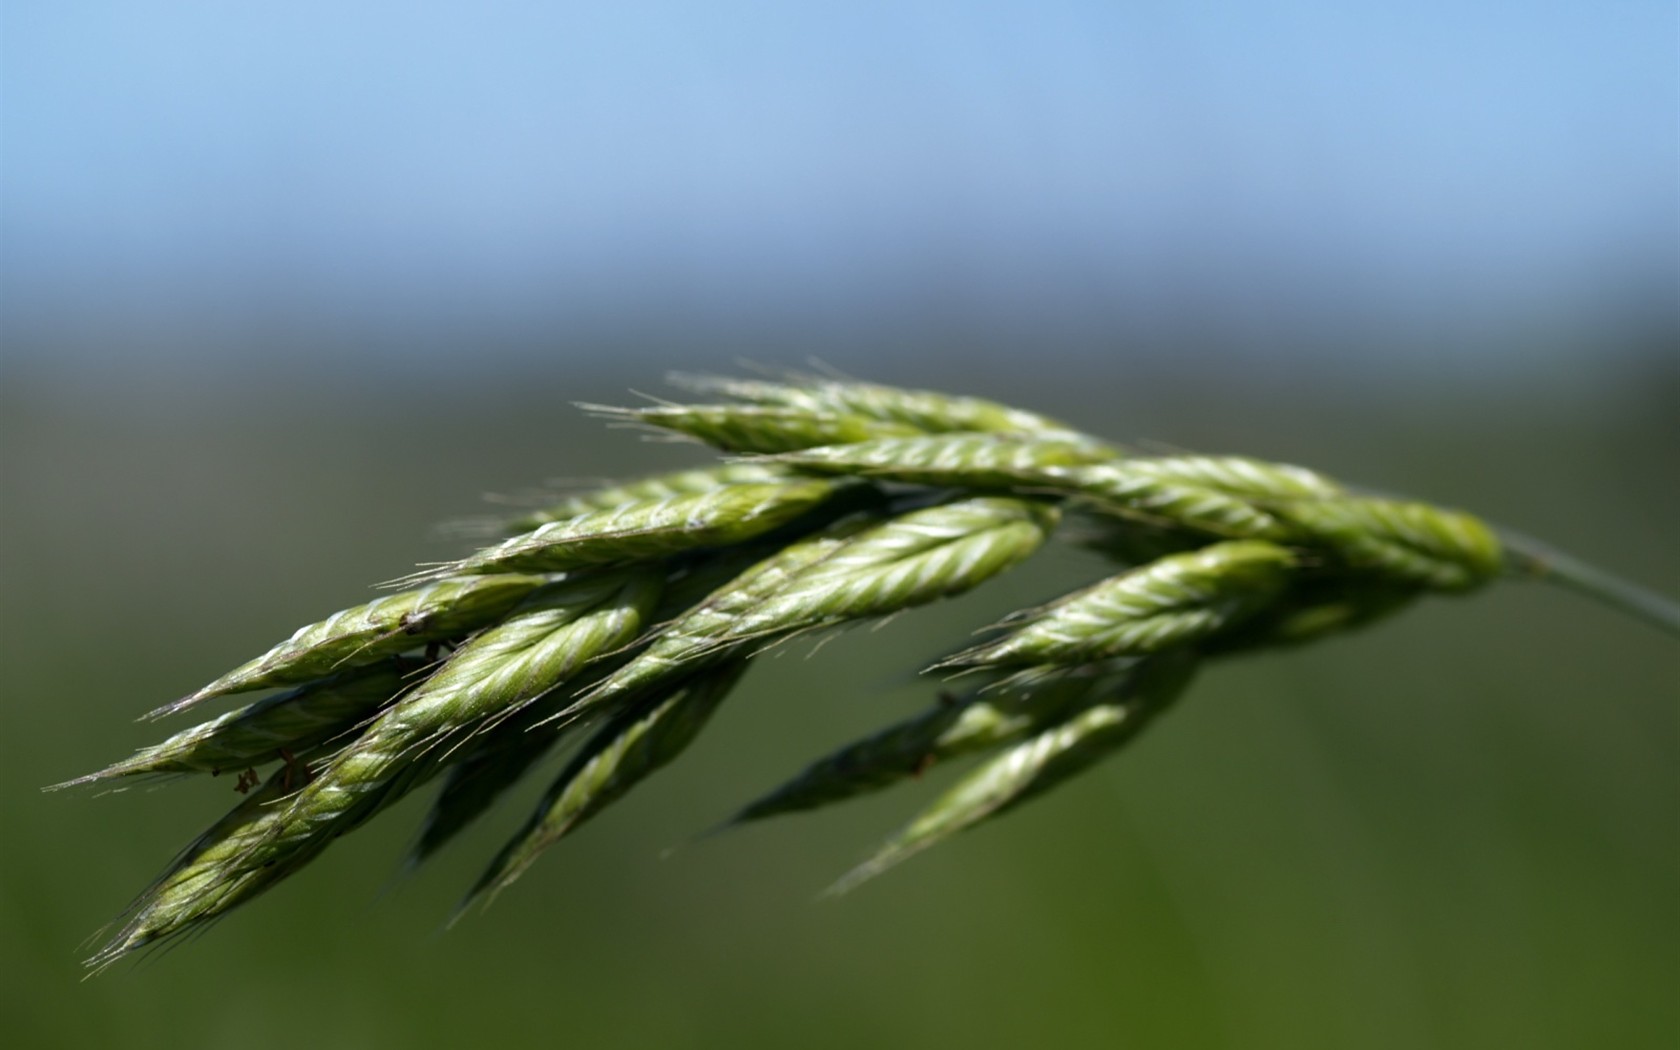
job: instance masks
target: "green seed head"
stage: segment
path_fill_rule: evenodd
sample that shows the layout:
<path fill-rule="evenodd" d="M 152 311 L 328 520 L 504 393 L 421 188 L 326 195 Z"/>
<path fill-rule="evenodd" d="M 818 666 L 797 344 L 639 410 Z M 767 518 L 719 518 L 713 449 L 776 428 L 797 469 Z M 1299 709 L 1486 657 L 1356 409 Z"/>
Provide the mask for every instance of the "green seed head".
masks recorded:
<path fill-rule="evenodd" d="M 1474 516 L 1425 504 L 1363 497 L 1303 468 L 1236 457 L 1131 457 L 1045 417 L 983 400 L 795 375 L 776 382 L 701 379 L 689 383 L 729 403 L 600 410 L 610 417 L 758 457 L 589 491 L 519 519 L 520 534 L 413 580 L 425 584 L 335 613 L 162 711 L 175 711 L 210 697 L 281 685 L 293 687 L 187 730 L 73 784 L 135 775 L 241 769 L 239 789 L 255 787 L 255 766 L 273 765 L 267 781 L 195 841 L 136 901 L 95 966 L 203 926 L 307 865 L 332 842 L 434 778 L 443 782 L 409 862 L 422 861 L 466 826 L 574 729 L 590 728 L 535 812 L 474 888 L 468 901 L 494 895 L 540 855 L 689 746 L 757 651 L 808 632 L 836 629 L 961 594 L 1028 559 L 1075 510 L 1092 551 L 1131 568 L 1005 620 L 999 633 L 937 665 L 976 673 L 986 684 L 838 749 L 739 812 L 731 824 L 828 804 L 874 791 L 966 754 L 983 761 L 839 886 L 848 887 L 961 830 L 994 818 L 1111 755 L 1175 700 L 1201 662 L 1320 640 L 1380 620 L 1436 591 L 1469 591 L 1501 574 L 1558 580 L 1679 631 L 1680 607 L 1526 540 L 1503 540 Z"/>

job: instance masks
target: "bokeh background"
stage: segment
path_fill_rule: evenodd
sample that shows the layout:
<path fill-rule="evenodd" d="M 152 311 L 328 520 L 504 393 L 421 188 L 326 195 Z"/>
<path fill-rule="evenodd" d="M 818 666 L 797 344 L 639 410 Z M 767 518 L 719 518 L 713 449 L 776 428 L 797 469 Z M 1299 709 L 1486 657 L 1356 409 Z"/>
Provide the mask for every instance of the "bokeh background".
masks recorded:
<path fill-rule="evenodd" d="M 0 29 L 0 1024 L 8 1046 L 671 1046 L 1672 1047 L 1680 1021 L 1680 665 L 1674 640 L 1564 594 L 1524 585 L 1426 606 L 1368 636 L 1220 668 L 1127 755 L 998 824 L 964 836 L 839 902 L 812 900 L 945 779 L 701 844 L 688 837 L 827 748 L 927 701 L 912 671 L 1003 609 L 1059 592 L 1096 566 L 1054 551 L 969 598 L 763 664 L 684 759 L 551 854 L 488 914 L 438 930 L 531 791 L 414 879 L 393 878 L 420 806 L 413 799 L 196 943 L 82 984 L 77 946 L 233 798 L 221 780 L 99 796 L 38 792 L 152 740 L 133 719 L 405 569 L 458 551 L 432 528 L 556 476 L 633 474 L 701 456 L 582 421 L 570 404 L 660 392 L 663 371 L 824 361 L 853 375 L 1009 399 L 1118 439 L 1297 460 L 1363 483 L 1472 508 L 1665 591 L 1680 594 L 1680 163 L 1676 9 L 1669 3 L 939 3 L 55 3 L 7 0 Z"/>

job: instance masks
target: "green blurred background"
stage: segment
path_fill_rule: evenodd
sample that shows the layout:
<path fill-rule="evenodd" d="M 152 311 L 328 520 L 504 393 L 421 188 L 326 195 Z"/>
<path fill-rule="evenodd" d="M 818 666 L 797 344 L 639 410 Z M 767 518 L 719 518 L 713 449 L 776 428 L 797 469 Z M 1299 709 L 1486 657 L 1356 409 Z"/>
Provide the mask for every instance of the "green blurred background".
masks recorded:
<path fill-rule="evenodd" d="M 413 798 L 191 944 L 82 983 L 85 941 L 235 797 L 224 779 L 95 794 L 39 791 L 152 743 L 161 729 L 133 720 L 412 566 L 461 552 L 434 529 L 555 477 L 631 475 L 702 457 L 585 420 L 571 401 L 624 402 L 674 368 L 731 371 L 738 356 L 788 368 L 814 355 L 858 377 L 1002 398 L 1121 441 L 1294 460 L 1363 484 L 1467 508 L 1672 595 L 1680 594 L 1680 15 L 1668 0 L 1565 6 L 1305 0 L 1148 6 L 1085 0 L 820 4 L 339 0 L 256 5 L 0 2 L 0 1012 L 7 1047 L 836 1046 L 1671 1048 L 1680 1042 L 1680 645 L 1564 592 L 1524 584 L 1425 605 L 1367 635 L 1221 667 L 1117 761 L 836 901 L 815 896 L 937 791 L 953 771 L 868 800 L 690 845 L 691 836 L 830 748 L 928 702 L 915 669 L 1000 613 L 1088 580 L 1096 564 L 1056 549 L 962 600 L 762 662 L 684 758 L 549 855 L 492 909 L 444 933 L 440 925 L 546 777 L 412 879 L 394 873 L 424 801 Z"/>

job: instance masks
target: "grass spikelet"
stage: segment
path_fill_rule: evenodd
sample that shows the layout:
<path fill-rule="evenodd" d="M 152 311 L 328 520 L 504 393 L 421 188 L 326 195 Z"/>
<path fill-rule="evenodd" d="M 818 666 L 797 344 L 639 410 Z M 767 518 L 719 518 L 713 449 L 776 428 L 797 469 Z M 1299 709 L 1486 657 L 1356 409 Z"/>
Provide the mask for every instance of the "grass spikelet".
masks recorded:
<path fill-rule="evenodd" d="M 1134 459 L 1127 462 L 1135 473 L 1166 483 L 1176 484 L 1264 502 L 1337 498 L 1345 493 L 1341 486 L 1322 475 L 1298 466 L 1270 462 L 1246 457 L 1184 455 Z"/>
<path fill-rule="evenodd" d="M 756 461 L 784 464 L 809 473 L 862 476 L 877 480 L 941 487 L 984 489 L 1044 486 L 1046 471 L 1089 462 L 1106 455 L 1088 446 L 1056 437 L 1014 439 L 988 434 L 956 433 L 903 438 L 886 438 L 846 445 L 818 447 Z"/>
<path fill-rule="evenodd" d="M 506 622 L 478 636 L 462 647 L 425 683 L 384 716 L 369 734 L 374 737 L 418 739 L 435 732 L 457 729 L 529 701 L 567 681 L 595 659 L 633 641 L 643 631 L 663 589 L 664 573 L 641 568 L 590 574 L 553 584 L 529 598 Z"/>
<path fill-rule="evenodd" d="M 463 910 L 479 899 L 489 899 L 516 880 L 542 852 L 680 754 L 695 739 L 739 679 L 749 660 L 738 659 L 701 671 L 678 687 L 672 694 L 630 707 L 613 717 L 585 743 L 547 793 L 530 820 L 501 851 L 461 905 Z"/>
<path fill-rule="evenodd" d="M 733 645 L 742 644 L 733 632 L 739 618 L 801 573 L 819 563 L 845 544 L 848 536 L 864 525 L 856 520 L 795 542 L 751 565 L 659 630 L 651 644 L 631 661 L 605 678 L 598 686 L 586 691 L 566 714 L 571 716 L 673 681 L 705 665 L 720 661 Z"/>
<path fill-rule="evenodd" d="M 741 637 L 774 636 L 893 613 L 964 592 L 1026 559 L 1042 545 L 1060 520 L 1055 505 L 1027 498 L 977 497 L 955 500 L 911 511 L 858 534 L 810 569 L 770 595 L 738 620 L 730 633 Z"/>
<path fill-rule="evenodd" d="M 282 799 L 294 788 L 300 772 L 287 768 L 278 770 L 188 846 L 170 866 L 129 908 L 127 919 L 105 945 L 85 963 L 95 971 L 106 968 L 127 955 L 174 938 L 252 898 L 280 876 L 274 869 L 256 869 L 228 879 L 229 867 L 267 837 L 278 824 Z M 309 858 L 299 857 L 293 860 L 293 871 Z"/>
<path fill-rule="evenodd" d="M 584 406 L 603 417 L 655 427 L 684 434 L 728 453 L 781 453 L 809 447 L 858 442 L 882 437 L 911 436 L 921 432 L 915 426 L 849 413 L 836 413 L 778 406 L 724 405 L 662 406 L 643 408 L 614 408 L 607 406 Z"/>
<path fill-rule="evenodd" d="M 68 781 L 59 788 L 143 774 L 184 773 L 220 774 L 307 753 L 349 733 L 412 685 L 425 664 L 422 660 L 398 657 L 333 675 L 286 692 L 270 696 L 180 732 L 98 772 Z"/>
<path fill-rule="evenodd" d="M 965 698 L 947 697 L 918 715 L 844 747 L 816 761 L 778 788 L 744 807 L 724 823 L 725 827 L 832 804 L 889 787 L 907 778 L 918 777 L 940 762 L 1013 742 L 1093 702 L 1095 698 L 1112 694 L 1127 673 L 1111 666 L 1063 671 L 1035 683 L 977 690 Z"/>
<path fill-rule="evenodd" d="M 1111 564 L 1095 582 L 1042 606 L 1008 615 L 991 636 L 934 666 L 979 675 L 983 685 L 836 750 L 736 813 L 726 826 L 842 801 L 913 777 L 937 763 L 980 753 L 982 762 L 835 888 L 843 891 L 957 832 L 1003 813 L 1113 753 L 1176 699 L 1200 663 L 1320 641 L 1382 620 L 1434 593 L 1468 591 L 1499 578 L 1553 580 L 1680 635 L 1680 605 L 1460 512 L 1417 502 L 1368 498 L 1303 468 L 1232 456 L 1131 456 L 1046 417 L 984 400 L 810 376 L 773 381 L 697 378 L 686 383 L 730 403 L 596 410 L 612 419 L 698 439 L 752 459 L 635 480 L 578 494 L 518 519 L 521 534 L 411 579 L 412 588 L 336 613 L 157 713 L 175 711 L 210 697 L 279 685 L 296 686 L 194 727 L 71 784 L 281 763 L 259 788 L 190 845 L 128 909 L 125 923 L 89 963 L 97 968 L 205 925 L 307 865 L 333 842 L 434 777 L 443 782 L 408 859 L 412 868 L 453 838 L 575 728 L 592 728 L 536 812 L 467 896 L 483 901 L 515 879 L 537 855 L 686 748 L 757 652 L 805 633 L 836 629 L 961 594 L 1022 563 L 1077 514 L 1060 538 L 1085 545 Z"/>
<path fill-rule="evenodd" d="M 940 667 L 1039 667 L 1077 664 L 1157 652 L 1203 639 L 1260 610 L 1282 591 L 1297 560 L 1288 550 L 1262 541 L 1230 541 L 1158 560 L 1075 593 L 1044 607 L 1036 616 L 1001 639 L 966 650 L 940 663 Z"/>
<path fill-rule="evenodd" d="M 819 377 L 790 376 L 786 383 L 723 377 L 676 374 L 671 377 L 676 384 L 701 393 L 715 394 L 755 404 L 782 407 L 812 413 L 852 414 L 876 420 L 903 424 L 923 433 L 972 432 L 1024 435 L 1053 435 L 1087 446 L 1101 445 L 1097 440 L 1049 417 L 983 399 Z"/>
<path fill-rule="evenodd" d="M 1194 657 L 1178 653 L 1153 658 L 1140 665 L 1113 699 L 1085 707 L 1065 720 L 1041 731 L 985 763 L 953 786 L 867 861 L 837 881 L 829 893 L 841 894 L 950 836 L 996 816 L 1078 774 L 1125 745 L 1179 696 L 1195 670 Z"/>
<path fill-rule="evenodd" d="M 182 699 L 151 712 L 148 718 L 177 713 L 206 699 L 275 686 L 308 682 L 340 670 L 379 660 L 429 642 L 453 639 L 496 621 L 537 588 L 551 581 L 549 577 L 508 573 L 492 577 L 446 579 L 343 610 L 322 621 L 300 628 L 287 640 Z"/>
<path fill-rule="evenodd" d="M 1340 494 L 1332 482 L 1301 468 L 1236 457 L 1187 457 L 1137 458 L 1071 468 L 1057 472 L 1057 479 L 1071 491 L 1089 498 L 1096 509 L 1180 529 L 1188 529 L 1215 537 L 1261 539 L 1287 542 L 1297 535 L 1294 526 L 1269 508 L 1274 503 L 1329 498 Z"/>
<path fill-rule="evenodd" d="M 770 463 L 736 462 L 706 468 L 664 473 L 571 495 L 539 509 L 530 511 L 506 523 L 505 530 L 512 535 L 527 532 L 547 524 L 594 512 L 615 510 L 622 505 L 704 493 L 727 485 L 774 482 L 785 478 L 787 471 Z"/>
<path fill-rule="evenodd" d="M 977 498 L 917 509 L 873 526 L 856 519 L 788 548 L 759 565 L 667 629 L 644 653 L 577 703 L 571 715 L 679 675 L 749 645 L 764 645 L 791 635 L 899 611 L 965 591 L 1035 552 L 1056 524 L 1055 508 L 1035 501 L 1003 498 Z"/>
<path fill-rule="evenodd" d="M 1505 568 L 1502 546 L 1494 531 L 1474 516 L 1421 503 L 1373 499 L 1350 499 L 1290 504 L 1283 511 L 1290 520 L 1351 565 L 1397 580 L 1441 591 L 1468 591 L 1497 578 Z"/>
<path fill-rule="evenodd" d="M 597 511 L 546 525 L 482 551 L 445 570 L 448 575 L 530 571 L 555 572 L 644 561 L 695 548 L 738 544 L 785 524 L 819 505 L 837 491 L 834 481 L 805 479 L 781 483 L 725 485 L 701 492 L 630 502 L 612 510 Z"/>

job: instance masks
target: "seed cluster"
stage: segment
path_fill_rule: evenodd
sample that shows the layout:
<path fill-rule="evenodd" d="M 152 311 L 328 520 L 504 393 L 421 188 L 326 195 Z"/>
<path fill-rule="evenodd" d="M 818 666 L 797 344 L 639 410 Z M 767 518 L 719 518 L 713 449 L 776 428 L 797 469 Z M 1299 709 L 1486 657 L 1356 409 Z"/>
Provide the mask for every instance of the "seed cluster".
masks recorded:
<path fill-rule="evenodd" d="M 198 838 L 133 904 L 94 967 L 196 929 L 308 864 L 333 841 L 435 777 L 441 783 L 409 862 L 423 862 L 554 748 L 576 744 L 536 811 L 494 859 L 462 905 L 490 900 L 552 845 L 683 751 L 761 652 L 784 640 L 876 618 L 963 593 L 1023 562 L 1068 523 L 1115 571 L 1072 594 L 1007 618 L 987 640 L 934 662 L 930 671 L 966 676 L 967 691 L 824 757 L 736 814 L 726 826 L 832 803 L 885 787 L 953 758 L 983 755 L 979 764 L 835 888 L 844 889 L 957 832 L 1004 812 L 1115 752 L 1171 705 L 1209 659 L 1312 641 L 1373 622 L 1433 593 L 1465 593 L 1502 575 L 1561 576 L 1582 589 L 1606 591 L 1605 579 L 1501 536 L 1474 516 L 1425 504 L 1372 498 L 1303 468 L 1235 457 L 1136 455 L 1034 413 L 976 399 L 808 376 L 779 381 L 682 378 L 716 403 L 594 410 L 612 418 L 706 442 L 733 456 L 719 465 L 604 487 L 508 521 L 504 539 L 458 561 L 415 574 L 395 593 L 327 617 L 153 715 L 168 715 L 213 698 L 290 685 L 68 784 L 101 783 L 138 775 L 237 772 L 243 802 Z M 1671 628 L 1680 620 L 1666 601 L 1613 583 L 1607 597 Z"/>

